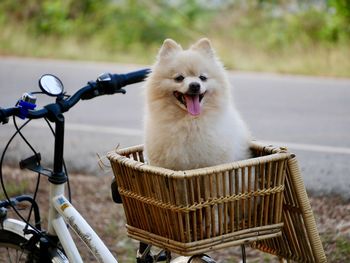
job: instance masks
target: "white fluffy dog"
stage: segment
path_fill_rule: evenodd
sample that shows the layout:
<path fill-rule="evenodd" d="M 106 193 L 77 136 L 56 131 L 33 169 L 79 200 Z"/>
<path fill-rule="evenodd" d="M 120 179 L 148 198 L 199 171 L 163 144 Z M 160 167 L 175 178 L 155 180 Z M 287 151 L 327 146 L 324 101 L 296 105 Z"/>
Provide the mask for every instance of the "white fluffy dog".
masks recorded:
<path fill-rule="evenodd" d="M 234 106 L 232 101 L 230 84 L 224 68 L 216 56 L 208 39 L 202 38 L 187 50 L 183 50 L 181 46 L 171 39 L 165 40 L 159 52 L 157 60 L 153 66 L 152 71 L 146 82 L 145 148 L 148 160 L 151 165 L 177 170 L 185 170 L 211 166 L 243 159 L 249 158 L 249 145 L 251 140 L 249 132 Z"/>

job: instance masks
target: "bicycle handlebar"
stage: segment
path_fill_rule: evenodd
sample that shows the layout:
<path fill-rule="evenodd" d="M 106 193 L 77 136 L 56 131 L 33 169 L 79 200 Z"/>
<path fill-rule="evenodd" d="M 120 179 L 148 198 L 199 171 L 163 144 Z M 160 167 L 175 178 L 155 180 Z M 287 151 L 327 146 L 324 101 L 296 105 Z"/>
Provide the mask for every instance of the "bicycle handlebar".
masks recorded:
<path fill-rule="evenodd" d="M 85 100 L 91 99 L 98 96 L 105 95 L 111 95 L 117 93 L 125 93 L 126 91 L 122 89 L 125 86 L 139 82 L 143 81 L 146 77 L 150 70 L 149 68 L 140 70 L 124 74 L 115 74 L 105 73 L 99 76 L 96 81 L 89 81 L 87 86 L 80 89 L 75 93 L 67 99 L 59 98 L 57 99 L 56 103 L 49 104 L 43 107 L 43 109 L 37 110 L 29 110 L 26 117 L 30 119 L 37 119 L 47 117 L 50 119 L 50 112 L 61 113 L 66 112 L 76 104 L 80 99 Z M 5 109 L 0 108 L 0 123 L 6 123 L 8 117 L 15 115 L 15 116 L 19 116 L 20 112 L 20 107 L 13 107 Z"/>

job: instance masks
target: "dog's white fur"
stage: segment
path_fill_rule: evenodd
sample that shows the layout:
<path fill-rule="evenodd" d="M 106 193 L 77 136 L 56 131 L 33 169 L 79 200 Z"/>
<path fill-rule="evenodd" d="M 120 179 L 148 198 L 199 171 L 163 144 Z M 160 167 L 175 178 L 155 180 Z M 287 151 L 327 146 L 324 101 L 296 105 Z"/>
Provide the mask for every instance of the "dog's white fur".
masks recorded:
<path fill-rule="evenodd" d="M 209 40 L 204 38 L 200 40 L 187 50 L 183 50 L 180 45 L 170 39 L 165 40 L 159 52 L 157 60 L 153 66 L 152 71 L 146 82 L 145 146 L 145 151 L 150 164 L 175 170 L 185 170 L 211 166 L 248 158 L 249 154 L 250 133 L 233 104 L 230 84 L 223 66 L 217 58 Z M 195 116 L 191 115 L 184 105 L 174 96 L 174 90 L 185 94 L 189 88 L 189 84 L 194 82 L 200 83 L 200 93 L 205 94 L 200 104 L 200 114 Z M 181 75 L 185 77 L 182 81 L 176 81 L 175 77 Z M 205 75 L 206 80 L 202 80 L 198 77 Z"/>

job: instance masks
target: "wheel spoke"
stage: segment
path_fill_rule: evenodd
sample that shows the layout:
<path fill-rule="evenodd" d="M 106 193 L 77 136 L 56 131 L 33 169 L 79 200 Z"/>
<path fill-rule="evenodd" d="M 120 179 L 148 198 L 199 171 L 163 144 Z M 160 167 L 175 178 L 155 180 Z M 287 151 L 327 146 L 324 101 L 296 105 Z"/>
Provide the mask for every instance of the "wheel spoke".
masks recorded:
<path fill-rule="evenodd" d="M 40 258 L 40 250 L 38 246 L 34 246 L 30 248 L 26 247 L 28 240 L 24 237 L 10 231 L 0 229 L 0 262 L 12 263 L 19 262 L 43 262 Z M 50 258 L 49 262 L 51 262 L 52 258 L 56 257 L 64 262 L 67 260 L 63 251 L 58 248 L 54 255 Z"/>
<path fill-rule="evenodd" d="M 11 243 L 3 244 L 5 243 L 0 243 L 0 262 L 12 263 L 19 262 L 26 262 L 27 256 L 28 256 L 28 252 L 19 245 L 9 244 Z"/>
<path fill-rule="evenodd" d="M 24 250 L 22 250 L 19 258 L 17 262 L 20 262 L 23 254 L 24 254 Z M 17 252 L 18 252 L 18 251 L 17 250 Z"/>
<path fill-rule="evenodd" d="M 6 247 L 9 261 L 9 263 L 12 263 L 11 256 L 10 255 L 9 248 L 7 248 Z"/>

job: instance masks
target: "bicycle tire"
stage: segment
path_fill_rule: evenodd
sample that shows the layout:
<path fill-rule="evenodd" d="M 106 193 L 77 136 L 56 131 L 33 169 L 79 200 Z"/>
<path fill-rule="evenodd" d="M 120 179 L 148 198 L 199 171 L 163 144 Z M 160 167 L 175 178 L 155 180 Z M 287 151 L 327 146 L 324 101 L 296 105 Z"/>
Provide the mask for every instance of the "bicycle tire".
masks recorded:
<path fill-rule="evenodd" d="M 0 229 L 0 262 L 26 262 L 31 263 L 44 262 L 40 257 L 40 251 L 39 247 L 35 247 L 29 251 L 23 245 L 29 240 L 24 237 L 8 229 Z M 54 253 L 54 255 L 50 255 L 50 258 L 48 262 L 60 263 L 61 262 L 68 262 L 63 252 L 61 250 Z"/>

